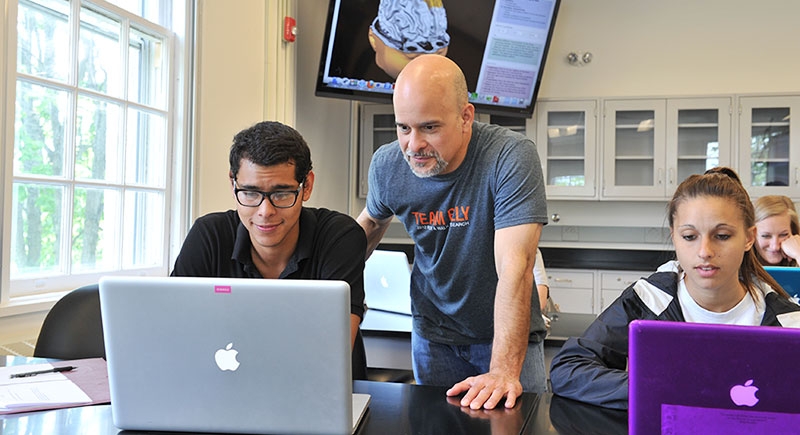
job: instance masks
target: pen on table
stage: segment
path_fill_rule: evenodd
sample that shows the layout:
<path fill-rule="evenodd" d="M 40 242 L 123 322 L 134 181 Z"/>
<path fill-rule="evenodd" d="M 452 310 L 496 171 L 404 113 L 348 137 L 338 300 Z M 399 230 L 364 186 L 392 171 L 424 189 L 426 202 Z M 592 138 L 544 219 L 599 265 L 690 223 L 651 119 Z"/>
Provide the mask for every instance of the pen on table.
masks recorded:
<path fill-rule="evenodd" d="M 10 378 L 16 378 L 29 377 L 41 374 L 54 373 L 64 372 L 67 371 L 71 371 L 77 368 L 73 366 L 65 366 L 61 367 L 57 367 L 50 369 L 28 372 L 16 373 L 10 375 Z"/>

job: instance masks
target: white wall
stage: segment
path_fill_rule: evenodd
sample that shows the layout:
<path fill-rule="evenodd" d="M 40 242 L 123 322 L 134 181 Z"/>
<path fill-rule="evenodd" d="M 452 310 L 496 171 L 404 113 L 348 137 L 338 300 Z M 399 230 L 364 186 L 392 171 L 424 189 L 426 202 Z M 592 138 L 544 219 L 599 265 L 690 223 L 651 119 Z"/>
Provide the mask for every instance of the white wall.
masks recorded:
<path fill-rule="evenodd" d="M 328 2 L 327 0 L 299 0 L 297 4 L 298 10 L 298 40 L 296 105 L 297 103 L 296 126 L 309 144 L 312 152 L 312 159 L 316 176 L 314 191 L 308 205 L 335 209 L 344 212 L 348 211 L 351 196 L 350 185 L 350 172 L 355 166 L 351 164 L 350 147 L 352 136 L 351 103 L 345 100 L 319 97 L 313 96 L 319 64 Z"/>
<path fill-rule="evenodd" d="M 234 3 L 220 0 L 198 0 L 196 78 L 195 125 L 193 200 L 192 216 L 196 217 L 212 211 L 226 210 L 235 207 L 230 191 L 228 155 L 233 136 L 239 131 L 264 119 L 265 71 L 265 25 L 266 13 L 265 0 L 238 0 Z"/>
<path fill-rule="evenodd" d="M 796 23 L 800 10 L 800 3 L 794 0 L 765 0 L 756 2 L 739 0 L 672 0 L 666 1 L 644 0 L 563 0 L 558 19 L 539 97 L 636 96 L 783 92 L 800 90 L 800 28 Z M 594 56 L 590 64 L 583 67 L 570 66 L 565 60 L 568 52 L 577 50 L 591 52 Z"/>

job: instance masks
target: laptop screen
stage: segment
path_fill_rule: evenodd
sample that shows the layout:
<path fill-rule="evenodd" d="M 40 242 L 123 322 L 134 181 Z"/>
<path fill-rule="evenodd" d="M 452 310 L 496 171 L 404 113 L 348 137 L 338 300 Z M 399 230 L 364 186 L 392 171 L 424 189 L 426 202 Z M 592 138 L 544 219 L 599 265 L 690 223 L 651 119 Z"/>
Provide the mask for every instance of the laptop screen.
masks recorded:
<path fill-rule="evenodd" d="M 765 266 L 764 268 L 781 286 L 791 297 L 796 303 L 800 303 L 800 267 L 789 267 Z"/>
<path fill-rule="evenodd" d="M 688 433 L 793 433 L 800 427 L 800 373 L 796 369 L 800 356 L 800 330 L 781 327 L 718 325 L 678 322 L 637 320 L 629 325 L 629 426 L 631 434 Z"/>
<path fill-rule="evenodd" d="M 364 271 L 365 299 L 368 308 L 404 314 L 411 314 L 410 284 L 411 274 L 406 253 L 397 251 L 375 250 L 366 262 Z"/>

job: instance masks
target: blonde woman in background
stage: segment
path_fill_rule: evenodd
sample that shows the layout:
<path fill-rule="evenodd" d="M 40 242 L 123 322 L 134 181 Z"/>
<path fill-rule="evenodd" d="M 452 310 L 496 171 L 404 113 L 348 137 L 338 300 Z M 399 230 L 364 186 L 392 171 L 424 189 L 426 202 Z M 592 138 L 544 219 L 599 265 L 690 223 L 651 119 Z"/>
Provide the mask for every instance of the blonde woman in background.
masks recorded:
<path fill-rule="evenodd" d="M 794 204 L 790 198 L 780 195 L 769 195 L 758 198 L 754 203 L 757 230 L 756 247 L 757 259 L 765 266 L 786 266 L 797 267 L 800 256 L 800 224 L 798 224 L 798 215 Z"/>

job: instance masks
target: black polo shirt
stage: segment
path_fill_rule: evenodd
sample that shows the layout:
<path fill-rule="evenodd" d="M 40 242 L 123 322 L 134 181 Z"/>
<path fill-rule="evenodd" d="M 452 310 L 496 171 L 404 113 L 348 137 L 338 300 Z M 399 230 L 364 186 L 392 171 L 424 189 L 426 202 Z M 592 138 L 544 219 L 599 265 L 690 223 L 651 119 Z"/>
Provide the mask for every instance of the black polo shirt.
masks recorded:
<path fill-rule="evenodd" d="M 300 232 L 296 249 L 279 279 L 325 279 L 347 281 L 351 290 L 351 313 L 363 318 L 364 312 L 364 290 L 363 273 L 366 250 L 366 237 L 362 228 L 348 215 L 322 208 L 303 208 L 300 217 Z M 171 275 L 178 276 L 253 278 L 263 278 L 253 262 L 251 254 L 252 244 L 247 230 L 235 210 L 207 214 L 197 219 L 187 235 Z"/>

